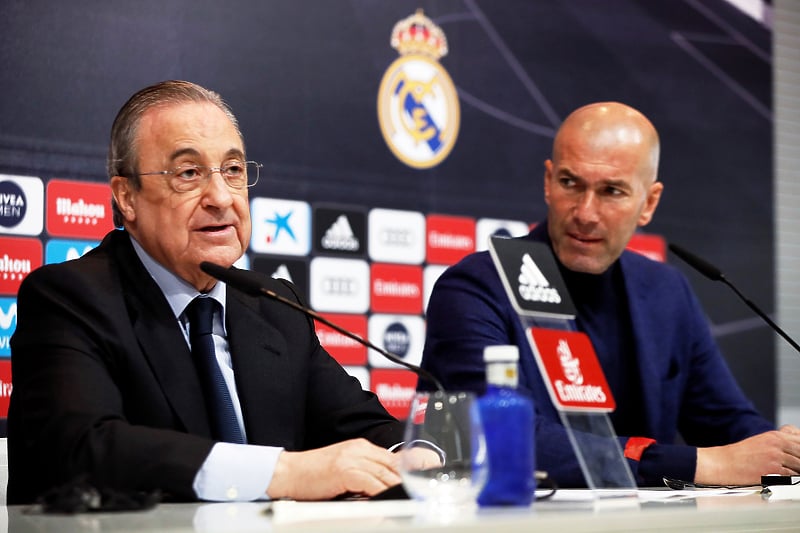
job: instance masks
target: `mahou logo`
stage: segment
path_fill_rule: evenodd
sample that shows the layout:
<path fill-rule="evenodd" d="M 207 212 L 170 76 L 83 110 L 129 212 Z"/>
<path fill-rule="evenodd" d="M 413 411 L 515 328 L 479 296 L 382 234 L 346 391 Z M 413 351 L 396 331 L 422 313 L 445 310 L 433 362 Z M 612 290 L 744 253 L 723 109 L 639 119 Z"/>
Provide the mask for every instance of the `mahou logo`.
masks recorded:
<path fill-rule="evenodd" d="M 371 372 L 372 389 L 378 397 L 382 404 L 390 414 L 401 420 L 408 416 L 410 405 L 416 389 L 417 376 L 408 370 L 378 369 Z"/>
<path fill-rule="evenodd" d="M 110 188 L 107 184 L 90 183 L 77 181 L 51 180 L 47 186 L 47 208 L 46 225 L 48 233 L 52 236 L 97 239 L 101 238 L 113 228 L 110 204 L 111 193 Z"/>
<path fill-rule="evenodd" d="M 26 238 L 16 238 L 0 237 L 0 294 L 16 294 L 23 279 L 32 271 L 42 265 L 43 257 L 42 245 L 40 239 Z"/>

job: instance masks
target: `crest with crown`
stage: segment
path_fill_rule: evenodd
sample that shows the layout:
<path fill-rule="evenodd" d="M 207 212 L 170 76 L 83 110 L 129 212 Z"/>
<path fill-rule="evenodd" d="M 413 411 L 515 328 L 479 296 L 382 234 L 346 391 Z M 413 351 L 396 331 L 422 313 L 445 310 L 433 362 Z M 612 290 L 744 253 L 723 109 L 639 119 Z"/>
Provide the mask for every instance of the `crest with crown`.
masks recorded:
<path fill-rule="evenodd" d="M 427 17 L 423 13 L 423 9 L 418 9 L 416 13 L 396 23 L 391 34 L 391 46 L 402 55 L 412 54 L 428 56 L 436 61 L 448 53 L 447 41 L 443 31 Z"/>

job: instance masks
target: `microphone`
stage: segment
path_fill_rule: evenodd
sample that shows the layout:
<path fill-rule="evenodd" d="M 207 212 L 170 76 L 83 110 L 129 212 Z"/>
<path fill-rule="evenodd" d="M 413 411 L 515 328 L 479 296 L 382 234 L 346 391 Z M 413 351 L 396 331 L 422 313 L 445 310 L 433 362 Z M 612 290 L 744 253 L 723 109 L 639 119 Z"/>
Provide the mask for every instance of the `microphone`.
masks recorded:
<path fill-rule="evenodd" d="M 669 250 L 706 277 L 713 281 L 721 281 L 732 289 L 742 301 L 746 304 L 767 323 L 770 327 L 784 338 L 796 351 L 800 352 L 800 346 L 757 306 L 742 294 L 734 284 L 730 282 L 720 270 L 706 261 L 700 258 L 677 245 L 670 243 L 668 246 Z"/>
<path fill-rule="evenodd" d="M 227 268 L 211 262 L 204 261 L 200 263 L 201 270 L 219 280 L 248 294 L 259 296 L 265 296 L 278 301 L 316 320 L 368 348 L 375 350 L 389 360 L 414 372 L 419 378 L 427 380 L 434 385 L 439 392 L 444 393 L 444 388 L 440 381 L 429 372 L 419 366 L 406 362 L 398 356 L 386 350 L 330 321 L 313 310 L 263 287 L 258 277 L 249 271 L 233 267 Z"/>

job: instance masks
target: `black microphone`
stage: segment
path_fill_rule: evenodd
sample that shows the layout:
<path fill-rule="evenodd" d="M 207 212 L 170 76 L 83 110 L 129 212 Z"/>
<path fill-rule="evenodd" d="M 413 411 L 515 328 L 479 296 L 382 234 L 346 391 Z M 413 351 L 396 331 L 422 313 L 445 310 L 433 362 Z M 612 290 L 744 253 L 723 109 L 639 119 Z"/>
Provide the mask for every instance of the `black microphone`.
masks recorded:
<path fill-rule="evenodd" d="M 742 301 L 746 304 L 767 323 L 770 327 L 784 338 L 796 351 L 800 352 L 800 346 L 758 307 L 741 293 L 734 284 L 730 282 L 720 270 L 706 261 L 689 252 L 675 244 L 670 243 L 668 246 L 670 250 L 683 260 L 702 274 L 713 281 L 721 281 L 732 289 Z"/>
<path fill-rule="evenodd" d="M 278 301 L 320 322 L 366 347 L 375 350 L 389 360 L 414 372 L 419 378 L 427 380 L 435 386 L 438 391 L 445 393 L 444 388 L 440 381 L 429 372 L 418 366 L 405 361 L 398 356 L 384 349 L 330 321 L 313 310 L 263 287 L 258 277 L 249 271 L 233 267 L 227 268 L 214 263 L 204 261 L 200 263 L 201 270 L 219 280 L 246 293 L 258 296 L 262 295 Z"/>

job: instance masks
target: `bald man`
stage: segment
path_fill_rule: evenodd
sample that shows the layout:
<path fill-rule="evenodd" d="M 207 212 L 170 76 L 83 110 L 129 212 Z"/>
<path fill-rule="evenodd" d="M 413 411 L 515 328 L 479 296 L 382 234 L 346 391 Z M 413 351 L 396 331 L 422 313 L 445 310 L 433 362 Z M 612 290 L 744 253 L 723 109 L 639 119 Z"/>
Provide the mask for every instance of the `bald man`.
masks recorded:
<path fill-rule="evenodd" d="M 734 380 L 710 332 L 705 316 L 687 281 L 676 269 L 624 250 L 635 230 L 651 221 L 665 186 L 657 180 L 659 141 L 656 129 L 642 113 L 622 103 L 606 102 L 583 106 L 568 116 L 556 134 L 550 160 L 545 161 L 544 192 L 548 217 L 523 239 L 549 244 L 577 309 L 575 326 L 590 337 L 618 405 L 610 417 L 635 479 L 641 485 L 663 485 L 662 477 L 712 484 L 759 484 L 761 474 L 773 473 L 789 475 L 800 473 L 800 429 L 787 425 L 778 430 L 755 411 Z M 450 389 L 485 390 L 484 346 L 511 343 L 520 347 L 520 390 L 533 399 L 536 411 L 537 470 L 546 470 L 560 486 L 587 486 L 557 411 L 549 397 L 518 316 L 508 300 L 488 252 L 478 252 L 451 267 L 436 281 L 427 310 L 427 335 L 422 364 Z"/>

